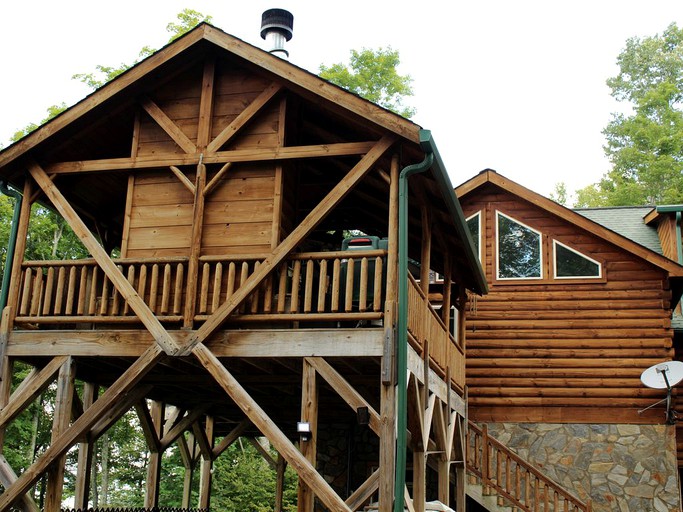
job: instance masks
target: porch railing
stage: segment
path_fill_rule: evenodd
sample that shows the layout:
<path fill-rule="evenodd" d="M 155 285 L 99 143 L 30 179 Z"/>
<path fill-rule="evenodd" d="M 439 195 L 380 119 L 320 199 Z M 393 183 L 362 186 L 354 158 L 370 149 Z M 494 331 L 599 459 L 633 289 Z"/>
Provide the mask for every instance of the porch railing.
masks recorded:
<path fill-rule="evenodd" d="M 584 502 L 571 494 L 554 481 L 546 477 L 537 469 L 511 451 L 504 445 L 488 435 L 486 424 L 481 427 L 468 421 L 466 462 L 468 472 L 476 478 L 482 486 L 484 495 L 496 495 L 507 504 L 526 512 L 591 512 L 591 501 Z"/>
<path fill-rule="evenodd" d="M 461 340 L 456 340 L 438 313 L 423 292 L 419 283 L 409 274 L 408 299 L 408 322 L 409 340 L 415 349 L 424 357 L 427 349 L 433 367 L 444 376 L 450 368 L 451 381 L 463 391 L 465 384 L 465 354 L 463 345 Z"/>
<path fill-rule="evenodd" d="M 302 321 L 326 320 L 353 321 L 381 319 L 386 285 L 385 250 L 356 251 L 351 259 L 348 251 L 293 254 L 279 265 L 245 301 L 231 319 L 243 321 L 283 320 Z M 30 261 L 22 264 L 20 293 L 15 320 L 21 322 L 62 324 L 78 322 L 129 323 L 138 321 L 134 313 L 93 259 L 62 261 Z M 162 322 L 181 322 L 187 309 L 186 300 L 193 300 L 193 321 L 203 321 L 237 291 L 265 260 L 266 254 L 200 258 L 195 297 L 187 297 L 188 281 L 188 258 L 118 259 L 114 261 L 140 296 Z"/>

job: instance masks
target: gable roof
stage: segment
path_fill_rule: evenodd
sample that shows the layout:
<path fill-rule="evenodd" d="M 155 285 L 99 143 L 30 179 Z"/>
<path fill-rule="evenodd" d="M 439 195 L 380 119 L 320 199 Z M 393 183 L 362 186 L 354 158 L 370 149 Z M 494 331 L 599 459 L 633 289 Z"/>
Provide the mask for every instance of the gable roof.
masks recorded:
<path fill-rule="evenodd" d="M 627 251 L 669 273 L 670 277 L 683 277 L 683 266 L 615 231 L 595 221 L 522 186 L 490 169 L 486 169 L 471 179 L 456 188 L 456 194 L 460 199 L 485 184 L 492 184 L 540 208 L 560 217 L 564 220 Z M 680 290 L 675 292 L 675 296 L 680 296 Z"/>
<path fill-rule="evenodd" d="M 457 250 L 434 250 L 434 269 L 442 271 L 448 258 L 460 272 L 465 286 L 478 293 L 486 293 L 486 282 L 472 245 L 459 204 L 436 146 L 428 132 L 415 123 L 343 89 L 309 72 L 207 24 L 203 23 L 123 73 L 27 136 L 0 152 L 0 180 L 7 181 L 19 188 L 24 183 L 26 164 L 33 159 L 45 165 L 48 172 L 63 172 L 60 181 L 77 211 L 103 218 L 109 203 L 124 197 L 126 188 L 118 171 L 136 168 L 137 163 L 144 164 L 144 158 L 130 158 L 131 135 L 128 127 L 132 125 L 140 102 L 160 82 L 189 69 L 210 54 L 229 59 L 255 75 L 266 77 L 305 102 L 320 115 L 327 115 L 354 134 L 361 133 L 361 137 L 341 141 L 360 144 L 392 134 L 401 142 L 404 161 L 408 163 L 421 160 L 426 152 L 436 156 L 428 172 L 411 178 L 411 184 L 439 214 L 435 218 L 441 232 Z M 217 163 L 191 150 L 181 156 L 183 165 Z M 263 160 L 288 158 L 281 147 L 263 155 Z M 109 218 L 112 232 L 120 231 L 121 219 Z M 410 251 L 419 256 L 419 246 L 414 235 Z M 102 155 L 103 141 L 113 149 Z M 373 197 L 378 194 L 364 193 L 365 197 Z"/>

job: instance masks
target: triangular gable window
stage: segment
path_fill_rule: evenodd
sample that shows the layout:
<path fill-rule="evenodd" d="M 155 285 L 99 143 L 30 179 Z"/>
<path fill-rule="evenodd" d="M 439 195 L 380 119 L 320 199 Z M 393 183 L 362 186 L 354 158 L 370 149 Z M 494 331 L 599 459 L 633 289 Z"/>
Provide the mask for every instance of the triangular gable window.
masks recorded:
<path fill-rule="evenodd" d="M 466 219 L 466 223 L 472 238 L 474 245 L 475 251 L 481 262 L 481 212 L 478 212 Z"/>
<path fill-rule="evenodd" d="M 593 278 L 601 278 L 601 264 L 596 261 L 565 245 L 555 240 L 553 241 L 554 253 L 554 266 L 555 278 L 560 279 Z"/>
<path fill-rule="evenodd" d="M 541 233 L 523 224 L 500 212 L 497 212 L 496 220 L 497 228 L 497 279 L 540 279 L 542 275 L 542 257 L 541 244 L 542 240 Z"/>

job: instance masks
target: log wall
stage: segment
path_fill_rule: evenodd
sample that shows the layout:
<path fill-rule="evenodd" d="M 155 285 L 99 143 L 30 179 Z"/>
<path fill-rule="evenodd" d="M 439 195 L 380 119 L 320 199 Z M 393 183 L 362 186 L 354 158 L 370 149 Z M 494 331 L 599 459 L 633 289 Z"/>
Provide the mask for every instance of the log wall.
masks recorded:
<path fill-rule="evenodd" d="M 483 265 L 490 284 L 490 294 L 471 303 L 467 315 L 467 377 L 470 417 L 476 421 L 639 423 L 662 423 L 663 410 L 655 408 L 639 416 L 638 411 L 664 397 L 660 391 L 645 388 L 638 379 L 643 370 L 651 365 L 673 357 L 669 291 L 665 273 L 652 265 L 562 219 L 493 186 L 484 186 L 461 200 L 466 217 L 482 211 L 482 231 L 485 235 Z M 495 215 L 497 210 L 543 233 L 544 279 L 496 281 L 495 276 Z M 552 242 L 553 238 L 603 264 L 603 279 L 556 280 L 552 278 Z"/>

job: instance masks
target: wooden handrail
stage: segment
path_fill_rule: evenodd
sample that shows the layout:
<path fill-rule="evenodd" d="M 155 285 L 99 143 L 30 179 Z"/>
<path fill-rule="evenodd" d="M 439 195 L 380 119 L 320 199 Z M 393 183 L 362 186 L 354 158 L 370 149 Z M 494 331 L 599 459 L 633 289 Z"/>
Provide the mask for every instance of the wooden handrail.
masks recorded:
<path fill-rule="evenodd" d="M 515 507 L 526 512 L 591 512 L 592 508 L 591 500 L 584 502 L 547 477 L 539 470 L 513 452 L 507 447 L 494 438 L 490 437 L 486 424 L 481 428 L 468 420 L 466 466 L 470 473 L 480 479 L 485 495 L 492 489 L 501 497 Z"/>

